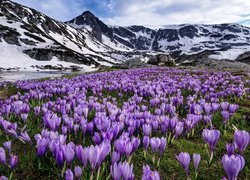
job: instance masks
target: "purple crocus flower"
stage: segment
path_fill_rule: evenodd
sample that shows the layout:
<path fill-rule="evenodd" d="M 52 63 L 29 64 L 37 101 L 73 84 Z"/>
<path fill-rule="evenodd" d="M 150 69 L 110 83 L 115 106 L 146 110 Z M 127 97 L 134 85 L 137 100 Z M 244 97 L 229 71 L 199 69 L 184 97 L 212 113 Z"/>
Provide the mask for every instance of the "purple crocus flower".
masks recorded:
<path fill-rule="evenodd" d="M 61 131 L 62 129 L 62 134 L 65 135 L 66 135 L 68 130 L 67 126 L 62 126 Z"/>
<path fill-rule="evenodd" d="M 148 165 L 144 166 L 143 167 L 143 173 L 142 180 L 160 180 L 160 176 L 158 172 L 156 171 L 152 171 Z"/>
<path fill-rule="evenodd" d="M 235 104 L 230 104 L 229 107 L 229 112 L 232 114 L 236 112 L 239 107 L 239 105 Z"/>
<path fill-rule="evenodd" d="M 179 121 L 175 127 L 175 132 L 174 137 L 177 138 L 183 131 L 184 127 L 184 123 L 180 121 Z"/>
<path fill-rule="evenodd" d="M 130 142 L 128 142 L 125 147 L 125 153 L 127 157 L 128 158 L 132 153 L 133 148 L 133 144 Z"/>
<path fill-rule="evenodd" d="M 92 172 L 95 168 L 100 166 L 102 162 L 109 153 L 111 149 L 111 147 L 110 143 L 106 142 L 103 143 L 98 146 L 93 146 L 93 145 L 89 147 L 88 152 L 88 159 L 90 163 L 92 170 Z"/>
<path fill-rule="evenodd" d="M 120 180 L 121 176 L 122 178 L 122 173 L 121 169 L 122 163 L 120 162 L 119 164 L 115 163 L 112 165 L 110 167 L 111 174 L 113 179 L 116 180 Z"/>
<path fill-rule="evenodd" d="M 208 143 L 210 147 L 210 151 L 213 152 L 216 144 L 217 144 L 218 141 L 220 136 L 220 131 L 218 130 L 214 130 L 204 129 L 202 133 L 203 139 Z"/>
<path fill-rule="evenodd" d="M 9 179 L 5 176 L 0 176 L 0 180 L 7 180 Z"/>
<path fill-rule="evenodd" d="M 34 106 L 34 112 L 37 117 L 40 113 L 41 107 L 40 106 L 36 106 L 35 108 Z"/>
<path fill-rule="evenodd" d="M 145 151 L 149 146 L 150 140 L 151 139 L 147 136 L 144 136 L 143 139 L 143 145 Z"/>
<path fill-rule="evenodd" d="M 227 143 L 226 146 L 226 148 L 228 156 L 230 156 L 234 153 L 235 149 L 235 147 L 234 143 L 229 143 L 231 144 Z"/>
<path fill-rule="evenodd" d="M 236 132 L 235 130 L 234 137 L 234 141 L 238 149 L 240 154 L 242 154 L 245 149 L 248 145 L 250 140 L 250 136 L 249 133 L 244 130 L 237 130 Z"/>
<path fill-rule="evenodd" d="M 0 149 L 0 163 L 2 164 L 6 164 L 6 154 L 3 148 L 1 146 Z"/>
<path fill-rule="evenodd" d="M 175 117 L 174 117 L 170 119 L 170 126 L 172 129 L 173 130 L 174 130 L 176 125 L 178 121 L 179 120 Z"/>
<path fill-rule="evenodd" d="M 147 124 L 144 124 L 142 127 L 144 135 L 146 136 L 150 136 L 151 132 L 151 128 L 152 130 L 151 125 Z"/>
<path fill-rule="evenodd" d="M 47 148 L 47 147 L 49 140 L 45 138 L 41 138 L 43 139 L 38 139 L 37 142 L 37 155 L 40 157 L 44 156 L 46 152 Z"/>
<path fill-rule="evenodd" d="M 138 138 L 132 137 L 132 138 L 131 142 L 133 146 L 132 151 L 132 153 L 136 151 L 136 150 L 140 145 L 140 139 Z"/>
<path fill-rule="evenodd" d="M 61 167 L 63 165 L 64 161 L 64 155 L 62 150 L 57 150 L 55 154 L 56 161 L 59 166 Z"/>
<path fill-rule="evenodd" d="M 213 112 L 217 111 L 220 107 L 220 104 L 216 103 L 212 103 L 212 108 Z"/>
<path fill-rule="evenodd" d="M 233 155 L 229 156 L 226 154 L 225 154 L 222 159 L 222 162 L 224 169 L 226 172 L 229 180 L 235 180 L 237 177 L 239 173 L 243 168 L 245 164 L 245 160 L 242 156 L 238 155 Z"/>
<path fill-rule="evenodd" d="M 211 103 L 205 103 L 204 105 L 204 109 L 206 113 L 206 115 L 209 115 L 212 109 L 212 107 Z"/>
<path fill-rule="evenodd" d="M 157 118 L 155 118 L 157 119 L 152 121 L 152 126 L 154 130 L 155 131 L 159 130 L 158 129 L 159 122 L 158 122 Z"/>
<path fill-rule="evenodd" d="M 230 115 L 228 111 L 221 111 L 222 116 L 224 120 L 224 123 L 227 124 L 230 118 Z"/>
<path fill-rule="evenodd" d="M 213 127 L 212 122 L 212 115 L 204 115 L 203 119 L 204 119 L 205 124 L 210 124 L 210 127 Z"/>
<path fill-rule="evenodd" d="M 130 166 L 128 162 L 124 162 L 121 167 L 122 177 L 123 175 L 124 180 L 129 180 L 132 179 L 130 180 L 134 179 L 133 168 L 133 164 L 131 165 Z"/>
<path fill-rule="evenodd" d="M 18 160 L 18 156 L 16 155 L 11 155 L 10 160 L 10 165 L 11 169 L 14 169 L 16 167 Z"/>
<path fill-rule="evenodd" d="M 176 158 L 177 158 L 179 162 L 185 170 L 188 177 L 188 167 L 190 163 L 190 157 L 189 153 L 185 152 L 181 152 L 178 156 L 176 154 Z"/>
<path fill-rule="evenodd" d="M 10 141 L 6 141 L 8 142 L 3 143 L 4 148 L 8 150 L 9 153 L 11 153 L 12 149 L 12 142 Z"/>
<path fill-rule="evenodd" d="M 84 148 L 80 145 L 78 146 L 76 146 L 75 151 L 76 151 L 76 155 L 77 159 L 79 159 L 84 166 L 85 167 L 87 167 L 88 155 L 89 148 Z"/>
<path fill-rule="evenodd" d="M 99 133 L 95 132 L 93 137 L 92 138 L 93 142 L 97 145 L 99 145 L 102 141 L 102 139 Z"/>
<path fill-rule="evenodd" d="M 32 143 L 30 136 L 26 133 L 28 132 L 21 132 L 20 139 L 26 142 L 31 143 Z"/>
<path fill-rule="evenodd" d="M 153 152 L 156 152 L 160 146 L 161 142 L 162 141 L 158 138 L 153 137 L 153 138 L 150 139 L 150 144 Z"/>
<path fill-rule="evenodd" d="M 25 123 L 27 121 L 28 115 L 29 114 L 23 113 L 25 114 L 21 114 L 21 118 Z"/>
<path fill-rule="evenodd" d="M 68 162 L 66 163 L 71 163 L 73 160 L 75 156 L 75 149 L 74 149 L 75 147 L 73 143 L 71 143 L 67 144 L 65 147 L 64 145 L 62 149 L 64 154 L 65 160 Z"/>
<path fill-rule="evenodd" d="M 162 156 L 165 149 L 166 148 L 167 140 L 167 139 L 163 137 L 159 140 L 161 140 L 161 143 L 159 148 L 160 152 L 160 156 Z"/>
<path fill-rule="evenodd" d="M 77 165 L 74 169 L 74 173 L 76 178 L 79 179 L 80 179 L 80 178 L 82 174 L 82 168 L 81 168 L 78 166 Z"/>
<path fill-rule="evenodd" d="M 82 108 L 83 113 L 86 119 L 88 116 L 88 114 L 89 110 L 87 106 L 86 106 Z"/>
<path fill-rule="evenodd" d="M 119 152 L 113 151 L 112 154 L 111 158 L 112 160 L 111 159 L 112 164 L 117 163 L 120 159 L 121 156 Z"/>
<path fill-rule="evenodd" d="M 193 156 L 193 161 L 195 169 L 196 172 L 198 169 L 198 168 L 201 158 L 200 154 L 198 154 L 194 153 Z"/>
<path fill-rule="evenodd" d="M 120 154 L 124 154 L 125 153 L 125 149 L 126 145 L 129 141 L 129 138 L 127 136 L 123 136 L 123 135 L 118 139 L 114 142 L 114 144 L 115 150 L 119 152 Z"/>
<path fill-rule="evenodd" d="M 229 106 L 229 103 L 227 102 L 221 102 L 221 104 L 220 105 L 222 110 L 225 111 L 226 111 Z"/>
<path fill-rule="evenodd" d="M 65 180 L 74 180 L 74 176 L 73 172 L 69 169 L 67 170 L 66 171 L 64 175 Z"/>

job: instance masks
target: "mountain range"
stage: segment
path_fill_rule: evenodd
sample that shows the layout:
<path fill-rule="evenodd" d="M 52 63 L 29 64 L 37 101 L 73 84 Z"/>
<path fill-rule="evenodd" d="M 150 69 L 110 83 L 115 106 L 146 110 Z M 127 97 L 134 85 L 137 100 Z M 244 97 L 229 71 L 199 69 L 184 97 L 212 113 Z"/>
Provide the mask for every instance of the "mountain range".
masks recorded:
<path fill-rule="evenodd" d="M 121 26 L 111 26 L 106 24 L 89 11 L 84 12 L 73 19 L 66 22 L 61 22 L 47 16 L 33 9 L 8 0 L 0 0 L 0 68 L 7 69 L 11 68 L 25 70 L 31 70 L 45 68 L 47 66 L 68 67 L 79 66 L 87 70 L 101 66 L 108 66 L 121 63 L 129 59 L 136 58 L 144 58 L 148 56 L 161 53 L 168 54 L 174 58 L 176 62 L 181 63 L 193 58 L 199 58 L 220 60 L 224 59 L 229 60 L 240 61 L 250 63 L 250 28 L 237 24 L 216 24 L 212 25 L 194 24 L 168 25 L 156 27 L 135 25 L 123 27 Z"/>

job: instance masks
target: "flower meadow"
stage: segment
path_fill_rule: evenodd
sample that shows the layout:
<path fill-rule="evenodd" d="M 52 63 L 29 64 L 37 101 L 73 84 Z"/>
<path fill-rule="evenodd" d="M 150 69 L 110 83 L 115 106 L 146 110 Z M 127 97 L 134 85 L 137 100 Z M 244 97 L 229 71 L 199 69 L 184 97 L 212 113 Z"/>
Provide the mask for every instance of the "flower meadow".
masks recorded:
<path fill-rule="evenodd" d="M 70 78 L 18 81 L 14 83 L 5 82 L 0 85 L 8 91 L 16 91 L 6 99 L 0 101 L 0 179 L 64 179 L 68 180 L 79 179 L 103 179 L 126 180 L 139 179 L 148 180 L 171 179 L 250 179 L 250 151 L 248 146 L 250 141 L 249 131 L 250 127 L 250 95 L 249 91 L 250 81 L 244 75 L 234 75 L 228 72 L 213 72 L 202 70 L 198 71 L 161 67 L 114 71 L 80 75 Z"/>

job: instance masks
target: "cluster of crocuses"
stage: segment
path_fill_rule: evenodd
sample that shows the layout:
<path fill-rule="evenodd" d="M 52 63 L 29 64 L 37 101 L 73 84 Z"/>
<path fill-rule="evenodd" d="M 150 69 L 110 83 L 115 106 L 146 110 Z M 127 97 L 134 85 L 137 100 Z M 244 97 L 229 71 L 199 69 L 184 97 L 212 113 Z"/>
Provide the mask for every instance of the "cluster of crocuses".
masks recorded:
<path fill-rule="evenodd" d="M 155 165 L 155 155 L 159 152 L 158 166 L 168 144 L 170 145 L 179 137 L 187 137 L 194 136 L 197 126 L 203 126 L 202 136 L 210 148 L 211 157 L 209 161 L 211 163 L 216 144 L 220 136 L 220 131 L 215 129 L 213 122 L 213 115 L 217 113 L 222 115 L 221 123 L 226 127 L 230 126 L 230 119 L 238 109 L 239 105 L 226 102 L 229 97 L 237 100 L 242 97 L 248 95 L 249 91 L 240 76 L 234 76 L 227 72 L 212 73 L 204 71 L 192 71 L 166 68 L 150 68 L 148 69 L 138 69 L 123 71 L 105 72 L 78 76 L 71 79 L 66 78 L 42 81 L 34 80 L 16 82 L 15 86 L 23 90 L 24 94 L 18 93 L 5 100 L 0 102 L 0 127 L 8 137 L 19 139 L 25 143 L 35 144 L 37 153 L 40 158 L 47 156 L 53 157 L 61 171 L 63 176 L 67 179 L 79 178 L 89 172 L 89 178 L 101 178 L 103 169 L 110 169 L 109 176 L 115 179 L 134 179 L 132 159 L 137 150 L 144 149 L 145 158 L 149 150 L 153 153 L 152 160 Z M 158 171 L 151 171 L 147 164 L 143 169 L 143 179 L 151 178 L 160 179 Z M 32 130 L 33 123 L 42 128 L 34 137 L 36 142 L 32 142 L 27 130 Z M 195 165 L 198 169 L 199 155 L 194 155 Z M 243 152 L 242 146 L 238 145 L 239 153 Z M 74 169 L 70 168 L 73 163 Z"/>
<path fill-rule="evenodd" d="M 10 141 L 6 141 L 8 142 L 3 143 L 3 147 L 0 147 L 0 164 L 1 164 L 10 168 L 11 168 L 12 172 L 12 173 L 11 173 L 9 178 L 11 179 L 12 178 L 13 172 L 16 166 L 17 166 L 18 160 L 18 156 L 13 153 L 12 152 L 12 142 Z M 1 179 L 8 179 L 7 177 L 3 176 L 1 177 L 0 178 Z M 9 156 L 11 157 L 8 158 L 8 157 Z M 8 153 L 8 155 L 7 157 L 7 155 Z"/>
<path fill-rule="evenodd" d="M 190 162 L 190 154 L 186 152 L 182 152 L 177 156 L 176 154 L 176 157 L 179 162 L 184 169 L 186 173 L 187 177 L 189 177 L 189 170 L 188 170 Z M 197 179 L 198 173 L 198 168 L 201 158 L 200 154 L 198 154 L 194 153 L 193 156 L 193 161 L 195 169 L 195 176 Z"/>
<path fill-rule="evenodd" d="M 250 137 L 249 133 L 243 130 L 236 130 L 234 134 L 234 142 L 232 143 L 227 143 L 226 146 L 227 154 L 225 154 L 222 158 L 222 163 L 225 171 L 227 175 L 229 180 L 231 180 L 236 179 L 240 171 L 244 168 L 245 164 L 245 160 L 243 156 L 243 152 L 246 148 L 250 142 Z M 235 154 L 235 150 L 238 149 L 238 153 L 240 154 Z"/>
<path fill-rule="evenodd" d="M 144 136 L 143 139 L 144 156 L 146 159 L 146 151 L 150 145 L 152 151 L 154 154 L 152 157 L 152 161 L 154 165 L 155 163 L 155 153 L 159 150 L 159 156 L 160 154 L 157 164 L 159 167 L 160 160 L 166 147 L 167 143 L 167 139 L 163 137 L 162 138 L 154 137 L 149 138 L 149 136 Z"/>

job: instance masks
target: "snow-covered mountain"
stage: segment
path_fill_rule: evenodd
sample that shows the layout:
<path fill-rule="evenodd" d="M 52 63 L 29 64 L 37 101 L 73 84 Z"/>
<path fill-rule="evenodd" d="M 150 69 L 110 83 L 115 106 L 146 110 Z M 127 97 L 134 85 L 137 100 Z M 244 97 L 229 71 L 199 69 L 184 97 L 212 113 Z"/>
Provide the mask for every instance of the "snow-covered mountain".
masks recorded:
<path fill-rule="evenodd" d="M 213 51 L 212 58 L 219 59 L 236 59 L 241 54 L 250 50 L 250 28 L 237 24 L 226 24 L 204 25 L 193 25 L 189 24 L 177 25 L 168 25 L 153 29 L 149 27 L 135 25 L 126 27 L 114 26 L 109 26 L 105 24 L 92 14 L 92 13 L 88 11 L 66 23 L 77 29 L 82 30 L 88 29 L 91 33 L 91 35 L 101 43 L 107 44 L 114 42 L 118 42 L 119 46 L 123 45 L 129 49 L 133 49 L 139 51 L 145 51 L 164 52 L 177 55 L 186 54 L 188 55 L 195 54 L 208 50 Z M 109 41 L 107 43 L 107 37 Z"/>
<path fill-rule="evenodd" d="M 109 52 L 113 51 L 113 48 L 101 43 L 93 37 L 89 36 L 87 31 L 86 34 L 83 30 L 79 30 L 70 26 L 65 23 L 57 21 L 35 10 L 7 0 L 1 0 L 0 7 L 0 67 L 4 68 L 23 67 L 30 69 L 30 65 L 45 65 L 50 64 L 54 65 L 59 64 L 65 65 L 82 64 L 87 66 L 110 65 L 114 63 L 119 63 L 119 58 L 112 58 Z M 71 62 L 65 64 L 64 62 Z"/>
<path fill-rule="evenodd" d="M 86 11 L 72 20 L 65 22 L 60 22 L 49 17 L 35 10 L 7 0 L 0 0 L 0 67 L 7 68 L 20 67 L 30 69 L 32 65 L 36 65 L 40 67 L 47 65 L 55 65 L 60 64 L 65 67 L 77 64 L 83 68 L 96 67 L 100 65 L 107 66 L 121 62 L 134 57 L 139 57 L 148 53 L 170 53 L 174 58 L 183 60 L 183 58 L 178 58 L 207 52 L 207 58 L 220 59 L 229 59 L 234 60 L 240 57 L 244 54 L 244 61 L 248 61 L 246 56 L 250 50 L 250 28 L 235 24 L 205 25 L 192 25 L 188 24 L 167 26 L 162 26 L 159 28 L 153 28 L 142 26 L 132 26 L 124 27 L 107 25 L 90 12 Z"/>

